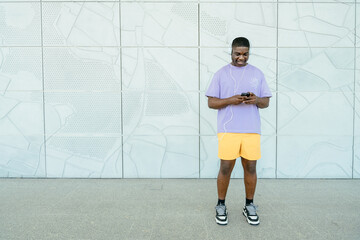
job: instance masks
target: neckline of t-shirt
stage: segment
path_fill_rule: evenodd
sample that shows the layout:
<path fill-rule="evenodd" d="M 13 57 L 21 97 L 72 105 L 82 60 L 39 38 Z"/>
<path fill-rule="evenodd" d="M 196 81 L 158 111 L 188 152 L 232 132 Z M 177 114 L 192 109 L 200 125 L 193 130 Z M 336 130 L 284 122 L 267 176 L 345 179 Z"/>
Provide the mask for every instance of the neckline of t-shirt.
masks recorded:
<path fill-rule="evenodd" d="M 248 64 L 243 67 L 239 67 L 235 66 L 230 63 L 229 62 L 230 68 L 237 70 L 242 70 L 247 68 L 251 66 L 249 63 L 246 63 Z"/>

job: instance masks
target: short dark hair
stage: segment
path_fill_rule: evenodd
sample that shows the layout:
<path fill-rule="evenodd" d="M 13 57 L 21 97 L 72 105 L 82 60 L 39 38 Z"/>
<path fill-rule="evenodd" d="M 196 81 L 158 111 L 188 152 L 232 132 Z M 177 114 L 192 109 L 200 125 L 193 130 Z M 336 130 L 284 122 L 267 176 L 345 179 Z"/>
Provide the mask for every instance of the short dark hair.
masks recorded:
<path fill-rule="evenodd" d="M 232 43 L 232 48 L 237 47 L 248 47 L 250 50 L 250 43 L 248 39 L 244 37 L 237 37 L 239 38 L 235 38 Z"/>

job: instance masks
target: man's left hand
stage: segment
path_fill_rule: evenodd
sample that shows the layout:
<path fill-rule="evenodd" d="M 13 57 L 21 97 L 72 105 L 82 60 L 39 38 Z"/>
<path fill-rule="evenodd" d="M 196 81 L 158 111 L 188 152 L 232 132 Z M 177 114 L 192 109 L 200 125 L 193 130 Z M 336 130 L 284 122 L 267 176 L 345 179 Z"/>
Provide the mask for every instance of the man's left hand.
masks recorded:
<path fill-rule="evenodd" d="M 258 98 L 254 93 L 250 92 L 250 96 L 245 98 L 245 102 L 244 100 L 243 103 L 248 104 L 254 104 L 256 105 L 258 101 Z"/>

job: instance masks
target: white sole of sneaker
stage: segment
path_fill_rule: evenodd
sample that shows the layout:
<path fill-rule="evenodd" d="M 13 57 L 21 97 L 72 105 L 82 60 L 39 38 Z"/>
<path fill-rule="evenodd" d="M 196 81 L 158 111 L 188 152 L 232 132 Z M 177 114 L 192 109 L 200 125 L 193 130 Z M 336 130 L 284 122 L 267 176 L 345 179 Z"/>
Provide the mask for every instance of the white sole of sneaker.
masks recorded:
<path fill-rule="evenodd" d="M 260 221 L 259 220 L 255 221 L 248 220 L 250 219 L 248 218 L 246 213 L 243 209 L 243 215 L 245 216 L 246 220 L 248 223 L 248 224 L 253 225 L 259 225 Z"/>
<path fill-rule="evenodd" d="M 223 221 L 218 220 L 215 216 L 216 223 L 220 225 L 227 225 L 228 221 L 229 220 Z"/>

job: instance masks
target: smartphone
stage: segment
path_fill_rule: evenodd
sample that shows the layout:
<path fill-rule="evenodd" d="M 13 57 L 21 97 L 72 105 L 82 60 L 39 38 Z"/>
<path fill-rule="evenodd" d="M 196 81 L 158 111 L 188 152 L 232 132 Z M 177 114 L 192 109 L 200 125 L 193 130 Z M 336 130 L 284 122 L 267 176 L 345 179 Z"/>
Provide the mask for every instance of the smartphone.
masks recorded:
<path fill-rule="evenodd" d="M 248 92 L 246 93 L 241 93 L 241 97 L 242 96 L 250 97 L 250 93 Z"/>

